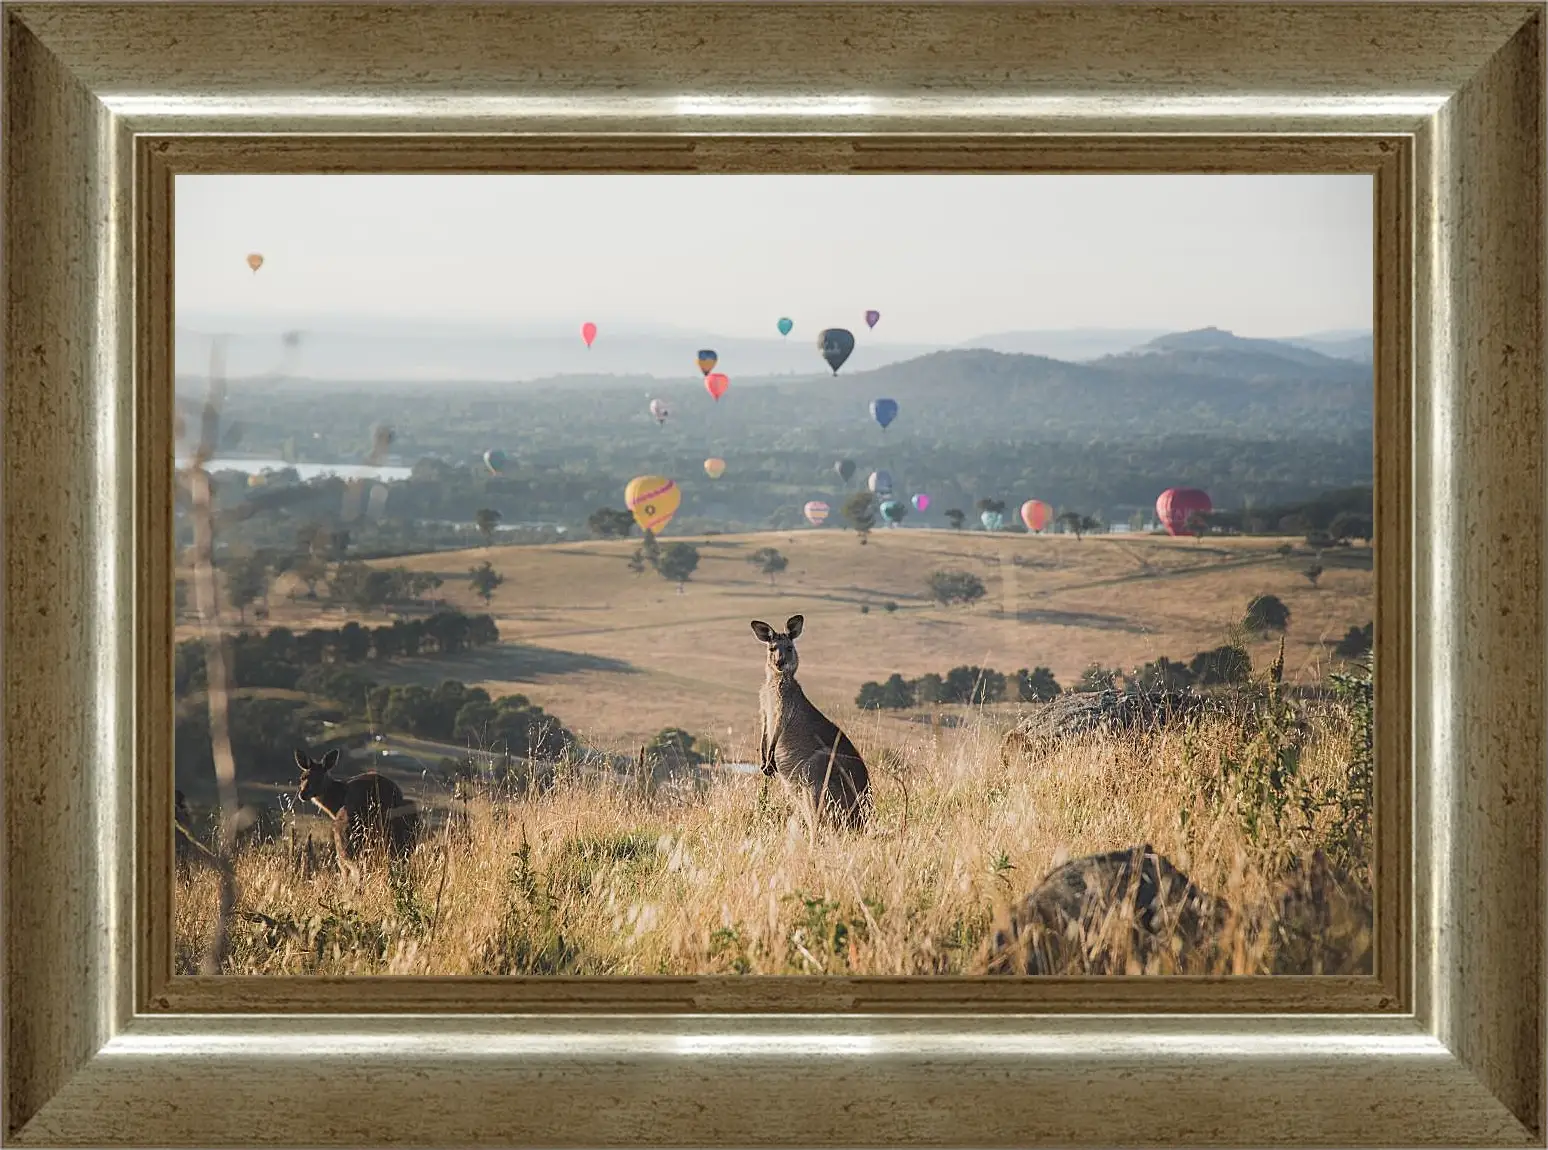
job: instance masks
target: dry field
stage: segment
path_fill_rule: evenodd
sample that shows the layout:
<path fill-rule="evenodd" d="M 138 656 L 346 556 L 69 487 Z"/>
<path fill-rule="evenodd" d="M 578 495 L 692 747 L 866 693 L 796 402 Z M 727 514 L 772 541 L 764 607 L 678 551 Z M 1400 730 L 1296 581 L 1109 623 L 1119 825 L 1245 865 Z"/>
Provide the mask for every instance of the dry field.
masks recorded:
<path fill-rule="evenodd" d="M 620 782 L 562 781 L 546 794 L 506 799 L 477 793 L 453 806 L 467 816 L 428 833 L 406 865 L 370 867 L 356 888 L 325 861 L 311 866 L 286 838 L 244 847 L 237 859 L 238 896 L 229 974 L 880 974 L 979 973 L 985 969 L 990 924 L 1064 858 L 1150 842 L 1207 890 L 1246 910 L 1264 905 L 1286 862 L 1339 838 L 1334 802 L 1347 795 L 1353 728 L 1338 703 L 1316 709 L 1292 752 L 1273 731 L 1245 732 L 1223 721 L 1142 736 L 1088 736 L 1033 759 L 1001 761 L 999 724 L 984 716 L 955 730 L 903 729 L 904 739 L 867 718 L 850 730 L 874 771 L 876 811 L 870 827 L 857 835 L 812 828 L 778 783 L 720 771 L 694 793 L 647 793 Z M 192 972 L 212 930 L 217 883 L 210 872 L 197 872 L 178 891 L 176 932 L 179 969 Z M 1260 937 L 1243 933 L 1225 951 L 1218 973 L 1264 973 L 1273 968 Z M 1287 969 L 1309 973 L 1349 972 L 1349 937 L 1328 937 Z M 1262 782 L 1290 762 L 1290 778 L 1266 795 Z"/>
<path fill-rule="evenodd" d="M 503 643 L 457 658 L 415 659 L 361 669 L 385 683 L 460 681 L 497 695 L 523 692 L 593 745 L 630 751 L 663 727 L 675 726 L 711 739 L 740 761 L 752 759 L 764 651 L 747 626 L 754 617 L 778 624 L 793 613 L 805 614 L 800 680 L 819 707 L 849 710 L 862 683 L 898 672 L 909 678 L 969 663 L 1008 673 L 1045 664 L 1067 688 L 1091 662 L 1128 668 L 1164 655 L 1182 660 L 1221 643 L 1255 594 L 1275 594 L 1291 609 L 1284 674 L 1287 682 L 1321 683 L 1329 667 L 1329 643 L 1372 619 L 1374 598 L 1369 548 L 1329 549 L 1321 559 L 1324 572 L 1315 589 L 1301 573 L 1314 559 L 1305 549 L 1281 558 L 1276 539 L 1176 540 L 1147 536 L 1031 536 L 915 529 L 877 530 L 863 547 L 851 531 L 830 529 L 686 538 L 700 548 L 700 563 L 684 593 L 652 571 L 633 575 L 625 564 L 639 540 L 480 548 L 376 561 L 436 573 L 446 581 L 439 592 L 452 607 L 495 614 Z M 989 593 L 974 606 L 939 607 L 927 599 L 924 578 L 936 569 L 967 570 L 981 577 Z M 271 626 L 338 626 L 355 615 L 288 598 L 284 581 L 271 592 Z M 487 608 L 468 588 L 467 570 L 486 559 L 506 578 Z M 774 587 L 746 559 L 765 545 L 778 548 L 790 561 Z M 1278 640 L 1248 644 L 1254 665 L 1265 665 Z M 907 731 L 900 718 L 867 719 Z"/>

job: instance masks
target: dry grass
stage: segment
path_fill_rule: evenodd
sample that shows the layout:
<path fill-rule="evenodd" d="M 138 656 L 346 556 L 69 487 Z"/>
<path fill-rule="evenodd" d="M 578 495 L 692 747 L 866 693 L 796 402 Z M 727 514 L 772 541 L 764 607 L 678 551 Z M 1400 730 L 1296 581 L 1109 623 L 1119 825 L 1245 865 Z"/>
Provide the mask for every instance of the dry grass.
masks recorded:
<path fill-rule="evenodd" d="M 239 899 L 226 972 L 246 974 L 913 974 L 983 972 L 991 923 L 1063 859 L 1150 842 L 1207 890 L 1242 906 L 1265 905 L 1287 864 L 1331 836 L 1330 814 L 1250 793 L 1277 744 L 1212 718 L 1196 730 L 1072 741 L 1036 760 L 1001 763 L 999 723 L 987 713 L 953 731 L 903 730 L 848 710 L 836 713 L 872 766 L 877 811 L 868 830 L 854 835 L 813 829 L 778 781 L 766 787 L 761 777 L 718 774 L 697 792 L 647 794 L 623 780 L 564 780 L 545 794 L 504 800 L 484 793 L 455 806 L 467 814 L 429 835 L 406 866 L 376 869 L 354 890 L 328 864 L 308 875 L 286 839 L 247 845 L 237 857 Z M 1347 785 L 1352 733 L 1348 713 L 1330 704 L 1316 711 L 1292 756 L 1307 794 L 1328 796 Z M 217 892 L 212 876 L 202 873 L 179 890 L 176 931 L 180 969 L 192 970 L 212 928 Z M 1264 973 L 1271 959 L 1261 947 L 1227 946 L 1226 971 Z M 1203 780 L 1239 779 L 1211 802 Z M 1298 960 L 1309 969 L 1325 967 L 1314 948 Z"/>

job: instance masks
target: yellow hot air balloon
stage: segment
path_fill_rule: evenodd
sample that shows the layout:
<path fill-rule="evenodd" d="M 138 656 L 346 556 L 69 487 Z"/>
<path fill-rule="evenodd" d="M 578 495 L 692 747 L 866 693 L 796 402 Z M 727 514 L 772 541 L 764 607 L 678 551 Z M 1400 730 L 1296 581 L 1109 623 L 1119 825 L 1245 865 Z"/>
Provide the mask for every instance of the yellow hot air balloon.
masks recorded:
<path fill-rule="evenodd" d="M 726 464 L 724 460 L 719 458 L 709 458 L 704 463 L 704 468 L 707 474 L 713 479 L 718 479 L 724 472 L 726 468 Z"/>
<path fill-rule="evenodd" d="M 634 478 L 627 486 L 625 492 L 626 505 L 642 529 L 658 533 L 670 522 L 681 502 L 681 493 L 673 480 L 659 476 L 648 475 Z"/>
<path fill-rule="evenodd" d="M 247 264 L 255 274 L 262 265 L 264 261 L 264 257 L 258 253 L 251 253 L 246 258 Z"/>

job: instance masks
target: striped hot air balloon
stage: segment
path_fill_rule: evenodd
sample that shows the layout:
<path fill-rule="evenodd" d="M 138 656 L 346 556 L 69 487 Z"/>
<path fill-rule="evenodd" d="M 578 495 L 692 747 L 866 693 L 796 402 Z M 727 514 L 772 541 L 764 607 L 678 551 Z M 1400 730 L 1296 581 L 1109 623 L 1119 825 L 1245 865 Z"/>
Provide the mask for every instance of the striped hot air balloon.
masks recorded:
<path fill-rule="evenodd" d="M 811 524 L 815 526 L 822 524 L 828 516 L 830 509 L 826 502 L 814 500 L 806 503 L 803 509 L 804 515 Z"/>
<path fill-rule="evenodd" d="M 626 506 L 642 529 L 658 533 L 670 522 L 681 502 L 681 493 L 674 481 L 666 477 L 649 475 L 634 478 L 626 487 L 625 494 Z"/>

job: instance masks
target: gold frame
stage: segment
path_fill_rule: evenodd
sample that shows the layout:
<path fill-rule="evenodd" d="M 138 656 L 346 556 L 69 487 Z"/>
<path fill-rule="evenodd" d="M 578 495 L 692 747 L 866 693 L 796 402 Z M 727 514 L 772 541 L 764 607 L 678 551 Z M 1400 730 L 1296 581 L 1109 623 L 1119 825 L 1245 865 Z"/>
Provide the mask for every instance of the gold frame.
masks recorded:
<path fill-rule="evenodd" d="M 20 1144 L 960 1144 L 1541 1145 L 1544 1135 L 1544 670 L 1543 547 L 1545 16 L 1542 4 L 838 4 L 112 5 L 34 0 L 0 12 L 4 52 L 5 366 L 5 1136 Z M 168 822 L 170 723 L 142 705 L 169 696 L 170 573 L 145 540 L 170 537 L 169 389 L 147 383 L 170 378 L 170 186 L 175 171 L 482 170 L 600 171 L 1368 171 L 1376 175 L 1378 447 L 1378 958 L 1371 979 L 745 980 L 170 979 Z"/>

